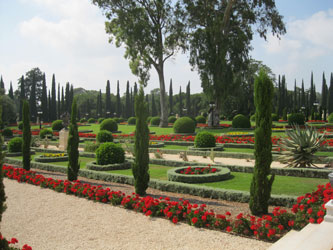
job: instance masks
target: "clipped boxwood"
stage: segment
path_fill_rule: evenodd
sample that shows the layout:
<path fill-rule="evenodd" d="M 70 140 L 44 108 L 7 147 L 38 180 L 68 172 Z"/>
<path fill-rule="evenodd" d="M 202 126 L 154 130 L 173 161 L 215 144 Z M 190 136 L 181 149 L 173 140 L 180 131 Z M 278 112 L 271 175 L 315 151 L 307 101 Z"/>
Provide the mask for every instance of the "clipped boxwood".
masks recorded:
<path fill-rule="evenodd" d="M 195 118 L 197 123 L 202 123 L 202 124 L 206 123 L 206 118 L 203 116 L 200 115 Z"/>
<path fill-rule="evenodd" d="M 2 132 L 2 135 L 5 137 L 12 137 L 13 135 L 13 131 L 9 128 L 4 128 Z"/>
<path fill-rule="evenodd" d="M 153 117 L 152 119 L 151 117 L 150 123 L 151 127 L 152 125 L 155 126 L 159 126 L 160 122 L 160 117 Z"/>
<path fill-rule="evenodd" d="M 297 124 L 298 125 L 304 125 L 305 123 L 305 117 L 303 113 L 293 113 L 288 116 L 288 124 L 291 125 Z"/>
<path fill-rule="evenodd" d="M 22 152 L 22 147 L 23 139 L 21 137 L 18 137 L 11 139 L 8 144 L 8 152 L 12 153 L 17 152 Z"/>
<path fill-rule="evenodd" d="M 182 117 L 178 119 L 177 119 L 173 126 L 173 129 L 175 133 L 194 133 L 195 131 L 196 124 L 195 123 L 190 117 Z"/>
<path fill-rule="evenodd" d="M 86 168 L 90 170 L 98 171 L 102 171 L 119 170 L 130 169 L 131 167 L 131 162 L 127 161 L 126 161 L 122 163 L 107 164 L 105 165 L 99 165 L 95 163 L 97 162 L 90 162 L 86 163 Z"/>
<path fill-rule="evenodd" d="M 108 143 L 101 144 L 97 150 L 96 151 L 96 163 L 99 165 L 105 165 L 117 163 L 123 163 L 125 160 L 125 154 L 124 150 L 121 146 L 116 144 L 112 142 L 108 142 Z"/>
<path fill-rule="evenodd" d="M 95 152 L 98 148 L 100 146 L 99 143 L 92 142 L 86 141 L 85 140 L 84 148 L 84 152 Z"/>
<path fill-rule="evenodd" d="M 64 128 L 63 123 L 63 121 L 61 120 L 55 120 L 54 122 L 53 120 L 52 126 L 52 130 L 55 131 L 59 131 Z"/>
<path fill-rule="evenodd" d="M 52 153 L 54 154 L 49 153 L 50 155 L 51 156 L 40 155 L 35 157 L 33 161 L 46 163 L 51 162 L 59 162 L 68 161 L 68 156 L 67 154 L 59 153 Z M 61 156 L 56 156 L 56 155 L 60 155 Z M 53 155 L 55 156 L 52 156 Z"/>
<path fill-rule="evenodd" d="M 92 123 L 90 124 L 95 123 L 96 123 L 96 119 L 94 118 L 90 118 L 88 121 L 88 123 Z"/>
<path fill-rule="evenodd" d="M 196 135 L 194 143 L 195 147 L 199 148 L 203 148 L 214 147 L 216 146 L 216 140 L 213 134 L 209 132 L 203 131 L 204 132 L 200 132 Z"/>
<path fill-rule="evenodd" d="M 331 113 L 328 117 L 328 123 L 333 123 L 333 113 Z"/>
<path fill-rule="evenodd" d="M 272 118 L 272 121 L 278 121 L 279 120 L 279 116 L 277 114 L 273 113 L 271 114 Z"/>
<path fill-rule="evenodd" d="M 105 119 L 100 125 L 100 130 L 106 130 L 112 132 L 113 132 L 118 130 L 118 126 L 117 122 L 113 119 L 111 118 L 107 118 L 109 119 Z"/>
<path fill-rule="evenodd" d="M 174 116 L 170 116 L 169 118 L 168 116 L 168 123 L 173 123 L 178 119 Z"/>
<path fill-rule="evenodd" d="M 97 135 L 96 139 L 98 143 L 111 142 L 113 142 L 113 138 L 112 133 L 106 130 L 101 130 Z"/>
<path fill-rule="evenodd" d="M 20 121 L 18 124 L 18 129 L 21 130 L 23 129 L 23 121 Z"/>
<path fill-rule="evenodd" d="M 251 114 L 250 121 L 255 122 L 255 114 L 253 114 L 252 116 Z"/>
<path fill-rule="evenodd" d="M 135 125 L 136 123 L 136 117 L 130 117 L 128 120 L 128 125 Z"/>
<path fill-rule="evenodd" d="M 105 119 L 106 118 L 99 118 L 98 121 L 99 124 L 103 122 Z"/>
<path fill-rule="evenodd" d="M 147 123 L 150 123 L 152 118 L 150 115 L 147 119 Z"/>
<path fill-rule="evenodd" d="M 232 127 L 235 128 L 251 128 L 251 124 L 249 119 L 245 116 L 241 114 L 239 114 L 235 116 L 232 121 Z"/>
<path fill-rule="evenodd" d="M 80 123 L 84 123 L 88 121 L 87 120 L 86 118 L 81 118 L 80 121 Z"/>
<path fill-rule="evenodd" d="M 216 182 L 221 181 L 230 178 L 230 171 L 228 168 L 213 166 L 217 171 L 215 173 L 203 174 L 195 174 L 191 175 L 191 174 L 188 175 L 180 173 L 183 172 L 189 167 L 185 166 L 187 167 L 180 167 L 168 170 L 167 174 L 168 176 L 168 180 L 171 181 L 187 183 L 197 183 Z M 206 167 L 208 166 L 196 166 L 192 168 L 199 168 Z"/>
<path fill-rule="evenodd" d="M 46 128 L 45 128 L 41 130 L 39 134 L 39 136 L 42 140 L 43 139 L 46 137 L 52 137 L 53 134 L 51 130 Z"/>

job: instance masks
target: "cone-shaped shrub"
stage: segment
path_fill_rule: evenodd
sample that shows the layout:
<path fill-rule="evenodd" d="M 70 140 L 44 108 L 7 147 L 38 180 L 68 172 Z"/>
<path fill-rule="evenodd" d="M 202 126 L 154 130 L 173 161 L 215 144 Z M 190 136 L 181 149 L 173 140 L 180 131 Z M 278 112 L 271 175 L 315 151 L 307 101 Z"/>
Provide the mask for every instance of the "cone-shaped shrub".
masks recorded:
<path fill-rule="evenodd" d="M 254 87 L 255 93 L 254 97 L 255 101 L 256 112 L 255 146 L 255 165 L 250 190 L 250 200 L 249 204 L 252 214 L 256 215 L 267 214 L 268 210 L 268 201 L 270 197 L 271 187 L 274 180 L 274 176 L 273 174 L 269 180 L 268 176 L 270 173 L 270 167 L 272 160 L 272 156 L 271 152 L 272 146 L 271 138 L 272 114 L 272 105 L 271 101 L 273 98 L 273 84 L 264 70 L 261 70 L 258 77 L 256 78 Z"/>
<path fill-rule="evenodd" d="M 79 160 L 79 153 L 78 149 L 79 141 L 78 128 L 76 120 L 77 112 L 77 108 L 76 99 L 74 99 L 72 106 L 71 119 L 69 127 L 68 144 L 67 150 L 68 156 L 68 163 L 67 176 L 68 180 L 72 181 L 77 180 L 78 172 L 80 167 Z"/>
<path fill-rule="evenodd" d="M 134 147 L 135 153 L 135 159 L 134 163 L 132 167 L 132 171 L 134 179 L 135 192 L 140 195 L 144 195 L 148 187 L 149 179 L 150 179 L 149 172 L 149 153 L 148 149 L 149 143 L 149 131 L 147 123 L 148 114 L 147 109 L 147 104 L 144 99 L 144 95 L 143 86 L 140 86 L 139 94 L 136 98 L 135 103 L 136 125 L 135 136 L 135 143 Z"/>
<path fill-rule="evenodd" d="M 31 159 L 30 152 L 31 134 L 30 123 L 30 116 L 29 105 L 27 101 L 25 99 L 23 102 L 22 114 L 23 126 L 23 141 L 22 146 L 23 164 L 23 168 L 26 170 L 30 170 L 30 163 Z"/>

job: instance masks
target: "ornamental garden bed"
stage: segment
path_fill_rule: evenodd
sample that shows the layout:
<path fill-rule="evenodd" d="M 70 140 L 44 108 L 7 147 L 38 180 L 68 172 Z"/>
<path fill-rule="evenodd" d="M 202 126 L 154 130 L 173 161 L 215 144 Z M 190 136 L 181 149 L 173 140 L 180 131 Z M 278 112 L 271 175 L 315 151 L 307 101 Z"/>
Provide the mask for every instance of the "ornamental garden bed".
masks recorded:
<path fill-rule="evenodd" d="M 168 176 L 168 180 L 171 181 L 187 183 L 199 183 L 216 182 L 225 180 L 230 178 L 230 171 L 228 168 L 220 167 L 216 166 L 212 167 L 210 165 L 206 166 L 180 167 L 168 170 L 167 174 Z"/>
<path fill-rule="evenodd" d="M 162 142 L 158 142 L 150 141 L 149 144 L 149 148 L 160 148 L 164 147 L 165 144 Z"/>
<path fill-rule="evenodd" d="M 254 133 L 242 132 L 230 132 L 223 134 L 220 136 L 236 137 L 253 137 L 254 135 Z"/>
<path fill-rule="evenodd" d="M 119 163 L 103 165 L 99 165 L 94 161 L 92 162 L 90 162 L 86 163 L 86 168 L 90 170 L 101 171 L 119 170 L 130 169 L 132 164 L 130 161 L 126 161 L 123 163 Z"/>
<path fill-rule="evenodd" d="M 68 155 L 65 153 L 44 153 L 44 154 L 37 156 L 33 159 L 35 160 L 33 161 L 46 163 L 49 162 L 59 162 L 68 161 Z"/>
<path fill-rule="evenodd" d="M 224 150 L 223 145 L 217 145 L 219 146 L 211 147 L 197 147 L 194 146 L 192 147 L 187 148 L 192 151 L 222 151 Z"/>

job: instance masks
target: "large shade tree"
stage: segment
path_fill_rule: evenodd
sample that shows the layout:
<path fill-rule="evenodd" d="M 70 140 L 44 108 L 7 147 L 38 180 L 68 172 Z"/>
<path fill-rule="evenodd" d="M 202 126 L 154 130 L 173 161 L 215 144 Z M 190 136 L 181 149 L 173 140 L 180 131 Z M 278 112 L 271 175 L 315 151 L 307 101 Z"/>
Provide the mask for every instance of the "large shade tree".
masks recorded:
<path fill-rule="evenodd" d="M 265 38 L 269 28 L 271 28 L 273 35 L 281 35 L 285 33 L 285 27 L 281 16 L 278 12 L 275 5 L 275 1 L 271 0 L 209 0 L 181 0 L 183 16 L 183 20 L 188 26 L 188 31 L 191 36 L 189 40 L 190 56 L 190 63 L 199 73 L 204 91 L 217 106 L 219 111 L 221 103 L 228 95 L 233 88 L 235 74 L 245 69 L 248 64 L 249 56 L 249 52 L 251 49 L 250 43 L 253 37 L 255 27 L 261 37 Z"/>
<path fill-rule="evenodd" d="M 146 85 L 149 78 L 149 71 L 153 66 L 158 74 L 160 86 L 161 127 L 168 127 L 168 103 L 165 89 L 164 68 L 165 61 L 174 55 L 177 50 L 185 43 L 185 37 L 183 20 L 180 19 L 174 4 L 175 1 L 167 0 L 93 0 L 93 3 L 97 5 L 104 10 L 105 16 L 109 20 L 106 24 L 106 31 L 110 36 L 110 41 L 114 40 L 117 47 L 124 45 L 126 49 L 125 58 L 130 59 L 130 67 L 133 73 L 139 77 L 141 82 Z"/>

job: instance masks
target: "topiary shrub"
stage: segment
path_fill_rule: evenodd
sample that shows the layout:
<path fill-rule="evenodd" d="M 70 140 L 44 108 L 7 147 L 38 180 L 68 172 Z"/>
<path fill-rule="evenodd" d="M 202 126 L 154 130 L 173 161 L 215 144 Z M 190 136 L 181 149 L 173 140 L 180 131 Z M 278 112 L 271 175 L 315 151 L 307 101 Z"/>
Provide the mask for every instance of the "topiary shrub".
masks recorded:
<path fill-rule="evenodd" d="M 12 153 L 15 152 L 22 152 L 22 147 L 23 139 L 21 137 L 18 137 L 11 139 L 8 144 L 8 151 Z"/>
<path fill-rule="evenodd" d="M 85 118 L 81 118 L 80 121 L 80 123 L 86 123 L 87 121 L 87 119 Z"/>
<path fill-rule="evenodd" d="M 119 145 L 113 143 L 113 142 L 109 142 L 101 145 L 99 147 L 96 151 L 96 163 L 99 165 L 104 165 L 118 163 L 123 163 L 125 160 L 125 153 L 123 148 Z"/>
<path fill-rule="evenodd" d="M 113 138 L 112 133 L 106 130 L 101 130 L 97 135 L 96 139 L 98 143 L 111 142 L 113 142 Z"/>
<path fill-rule="evenodd" d="M 209 132 L 204 131 L 202 132 L 201 132 L 196 135 L 194 143 L 195 147 L 201 148 L 214 147 L 216 146 L 216 140 L 213 134 Z"/>
<path fill-rule="evenodd" d="M 12 137 L 13 135 L 13 131 L 9 128 L 5 128 L 4 130 L 3 128 L 2 135 L 5 137 Z"/>
<path fill-rule="evenodd" d="M 152 118 L 150 115 L 147 119 L 147 123 L 150 123 Z"/>
<path fill-rule="evenodd" d="M 130 117 L 128 120 L 128 125 L 135 125 L 136 123 L 136 117 Z"/>
<path fill-rule="evenodd" d="M 195 123 L 190 117 L 182 117 L 178 119 L 177 119 L 173 126 L 173 129 L 175 133 L 194 133 L 195 131 L 196 124 Z"/>
<path fill-rule="evenodd" d="M 90 124 L 95 123 L 96 123 L 96 119 L 94 118 L 90 118 L 88 121 L 88 123 L 92 123 Z"/>
<path fill-rule="evenodd" d="M 152 117 L 150 121 L 150 125 L 157 126 L 159 126 L 161 120 L 160 117 Z"/>
<path fill-rule="evenodd" d="M 251 114 L 250 121 L 255 122 L 255 114 L 253 114 L 252 116 Z"/>
<path fill-rule="evenodd" d="M 53 134 L 51 130 L 46 128 L 45 128 L 41 130 L 39 134 L 39 136 L 42 140 L 43 139 L 46 137 L 52 137 Z"/>
<path fill-rule="evenodd" d="M 251 128 L 251 124 L 249 119 L 245 116 L 241 114 L 239 114 L 235 116 L 232 121 L 232 128 Z"/>
<path fill-rule="evenodd" d="M 103 122 L 105 119 L 106 118 L 99 118 L 98 121 L 99 124 Z"/>
<path fill-rule="evenodd" d="M 279 120 L 279 116 L 277 114 L 273 113 L 271 114 L 272 118 L 272 121 L 278 121 Z"/>
<path fill-rule="evenodd" d="M 54 122 L 53 120 L 52 126 L 52 130 L 55 131 L 59 131 L 64 128 L 63 123 L 63 121 L 61 120 L 55 120 Z"/>
<path fill-rule="evenodd" d="M 305 117 L 303 113 L 293 113 L 288 116 L 288 124 L 291 125 L 304 125 L 305 123 Z"/>
<path fill-rule="evenodd" d="M 206 118 L 203 116 L 200 115 L 195 118 L 195 119 L 197 123 L 202 123 L 202 124 L 206 123 Z"/>
<path fill-rule="evenodd" d="M 116 121 L 110 118 L 106 119 L 100 124 L 100 130 L 106 130 L 112 132 L 114 132 L 118 130 L 118 125 Z"/>
<path fill-rule="evenodd" d="M 168 123 L 173 123 L 178 119 L 174 116 L 170 116 L 169 118 L 168 116 Z"/>
<path fill-rule="evenodd" d="M 21 130 L 23 129 L 23 121 L 20 121 L 18 124 L 18 129 Z"/>
<path fill-rule="evenodd" d="M 99 143 L 92 142 L 88 141 L 86 141 L 84 147 L 84 152 L 95 152 L 98 148 L 100 146 Z"/>
<path fill-rule="evenodd" d="M 331 113 L 328 117 L 328 123 L 333 123 L 333 113 Z"/>

